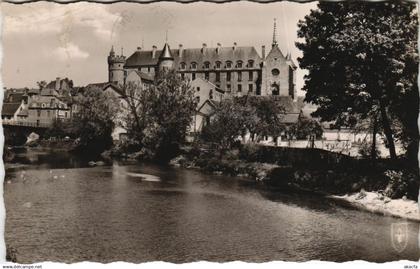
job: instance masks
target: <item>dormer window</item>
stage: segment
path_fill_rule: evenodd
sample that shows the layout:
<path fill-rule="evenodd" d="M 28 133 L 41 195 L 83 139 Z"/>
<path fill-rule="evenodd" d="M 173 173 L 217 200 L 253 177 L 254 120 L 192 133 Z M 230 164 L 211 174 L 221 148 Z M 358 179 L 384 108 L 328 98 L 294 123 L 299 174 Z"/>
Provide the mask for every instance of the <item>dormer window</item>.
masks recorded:
<path fill-rule="evenodd" d="M 220 69 L 221 67 L 221 62 L 219 61 L 217 61 L 215 65 L 217 69 Z"/>
<path fill-rule="evenodd" d="M 237 61 L 236 67 L 238 68 L 242 68 L 243 64 L 243 62 L 241 61 Z"/>
<path fill-rule="evenodd" d="M 183 61 L 180 65 L 180 67 L 182 70 L 186 69 L 186 63 L 184 62 Z"/>
<path fill-rule="evenodd" d="M 196 62 L 192 62 L 191 65 L 191 69 L 197 69 L 197 63 Z"/>
<path fill-rule="evenodd" d="M 253 60 L 249 60 L 248 63 L 248 68 L 253 68 L 254 66 L 254 61 Z"/>
<path fill-rule="evenodd" d="M 232 62 L 231 61 L 227 61 L 226 64 L 226 68 L 232 68 Z"/>
<path fill-rule="evenodd" d="M 204 61 L 204 69 L 209 69 L 210 67 L 210 62 L 206 61 L 205 63 Z"/>

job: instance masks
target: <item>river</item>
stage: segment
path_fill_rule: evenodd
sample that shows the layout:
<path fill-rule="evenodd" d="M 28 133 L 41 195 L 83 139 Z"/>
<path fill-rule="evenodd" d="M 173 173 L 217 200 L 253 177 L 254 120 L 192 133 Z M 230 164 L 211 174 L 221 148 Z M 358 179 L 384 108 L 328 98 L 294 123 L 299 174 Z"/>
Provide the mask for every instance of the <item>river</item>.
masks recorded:
<path fill-rule="evenodd" d="M 391 224 L 404 221 L 396 218 L 382 216 L 345 207 L 323 197 L 298 194 L 287 194 L 268 189 L 249 180 L 223 176 L 210 175 L 197 171 L 148 164 L 116 163 L 106 166 L 88 167 L 87 160 L 64 152 L 29 149 L 18 154 L 16 163 L 7 166 L 4 195 L 7 215 L 5 236 L 7 244 L 16 249 L 19 263 L 31 263 L 44 261 L 75 262 L 87 260 L 101 262 L 125 261 L 138 263 L 150 261 L 189 262 L 202 260 L 222 262 L 237 260 L 259 262 L 276 260 L 297 261 L 320 260 L 337 261 L 362 260 L 381 262 L 404 259 L 418 260 L 420 256 L 419 241 L 419 223 L 408 222 L 408 242 L 404 251 L 398 253 L 391 243 Z"/>

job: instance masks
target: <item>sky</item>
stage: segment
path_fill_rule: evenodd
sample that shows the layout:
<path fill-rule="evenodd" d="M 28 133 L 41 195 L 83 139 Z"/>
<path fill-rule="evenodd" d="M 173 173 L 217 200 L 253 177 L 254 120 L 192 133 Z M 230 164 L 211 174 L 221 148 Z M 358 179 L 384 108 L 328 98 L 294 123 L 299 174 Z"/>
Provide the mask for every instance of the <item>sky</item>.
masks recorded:
<path fill-rule="evenodd" d="M 36 82 L 42 80 L 51 81 L 58 77 L 69 77 L 77 87 L 92 83 L 107 81 L 107 56 L 113 44 L 119 54 L 122 46 L 124 54 L 129 57 L 139 46 L 148 51 L 155 45 L 160 49 L 164 46 L 167 31 L 169 45 L 173 48 L 177 48 L 179 44 L 183 44 L 184 48 L 198 48 L 205 42 L 210 48 L 220 43 L 224 46 L 232 46 L 235 41 L 240 46 L 254 46 L 261 55 L 261 46 L 265 44 L 267 49 L 271 48 L 273 32 L 273 19 L 277 19 L 277 38 L 280 48 L 284 54 L 290 51 L 296 64 L 301 54 L 294 44 L 297 40 L 297 22 L 317 6 L 315 2 L 303 4 L 287 2 L 261 4 L 242 1 L 222 4 L 206 3 L 201 2 L 186 4 L 163 2 L 148 4 L 124 3 L 107 4 L 87 3 L 62 4 L 41 2 L 16 5 L 5 3 L 0 3 L 2 18 L 2 41 L 3 57 L 1 70 L 3 86 L 8 88 L 29 87 L 36 87 Z M 304 70 L 297 69 L 296 88 L 300 89 L 303 85 Z"/>

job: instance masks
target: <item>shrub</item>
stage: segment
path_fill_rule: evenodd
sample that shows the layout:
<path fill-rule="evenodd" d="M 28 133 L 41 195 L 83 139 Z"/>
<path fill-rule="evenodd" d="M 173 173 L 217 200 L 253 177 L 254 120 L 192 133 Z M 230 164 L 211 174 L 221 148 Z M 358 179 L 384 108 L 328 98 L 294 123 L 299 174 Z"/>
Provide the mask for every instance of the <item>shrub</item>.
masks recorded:
<path fill-rule="evenodd" d="M 404 196 L 411 199 L 417 199 L 418 191 L 418 185 L 417 176 L 413 174 L 407 172 L 392 170 L 388 170 L 384 172 L 385 176 L 388 180 L 388 184 L 383 194 L 393 199 L 400 198 Z"/>

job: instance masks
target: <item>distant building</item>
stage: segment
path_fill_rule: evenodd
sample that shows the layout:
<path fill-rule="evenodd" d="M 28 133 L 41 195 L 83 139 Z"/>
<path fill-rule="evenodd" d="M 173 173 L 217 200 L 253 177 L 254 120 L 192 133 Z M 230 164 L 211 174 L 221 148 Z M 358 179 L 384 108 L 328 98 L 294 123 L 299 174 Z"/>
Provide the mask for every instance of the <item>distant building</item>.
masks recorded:
<path fill-rule="evenodd" d="M 235 42 L 232 46 L 224 47 L 218 42 L 217 47 L 211 48 L 205 44 L 200 48 L 185 48 L 181 45 L 176 49 L 171 50 L 167 42 L 162 50 L 158 50 L 154 45 L 151 50 L 145 51 L 140 48 L 127 58 L 122 54 L 117 56 L 112 48 L 108 57 L 108 65 L 109 81 L 121 85 L 125 83 L 131 71 L 137 71 L 148 74 L 153 77 L 158 71 L 167 68 L 174 69 L 184 78 L 188 78 L 192 81 L 199 78 L 210 82 L 227 94 L 234 96 L 246 94 L 267 96 L 289 96 L 294 100 L 296 99 L 295 76 L 296 66 L 291 57 L 290 53 L 284 54 L 280 51 L 276 38 L 276 25 L 274 22 L 274 30 L 271 48 L 267 55 L 263 45 L 260 56 L 255 48 L 251 46 L 238 46 Z"/>
<path fill-rule="evenodd" d="M 5 98 L 3 103 L 2 116 L 3 124 L 22 125 L 40 127 L 49 127 L 57 119 L 70 119 L 75 111 L 74 106 L 71 101 L 72 99 L 71 93 L 73 88 L 73 82 L 67 78 L 62 79 L 58 78 L 55 80 L 50 82 L 38 89 L 10 89 L 5 91 Z"/>

